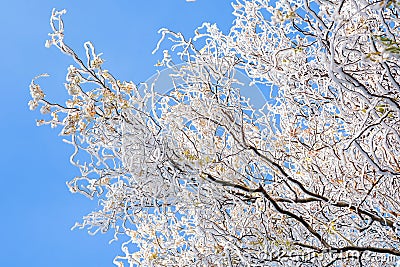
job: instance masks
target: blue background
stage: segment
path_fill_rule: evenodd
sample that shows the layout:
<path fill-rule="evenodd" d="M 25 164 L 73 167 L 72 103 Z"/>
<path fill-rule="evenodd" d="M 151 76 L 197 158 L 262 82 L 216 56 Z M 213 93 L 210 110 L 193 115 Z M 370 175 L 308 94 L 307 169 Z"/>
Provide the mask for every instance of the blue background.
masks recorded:
<path fill-rule="evenodd" d="M 215 23 L 226 33 L 229 29 L 233 19 L 230 1 L 220 0 L 199 0 L 193 3 L 188 3 L 183 0 L 133 1 L 73 1 L 15 0 L 2 2 L 0 13 L 0 102 L 0 134 L 2 146 L 0 157 L 1 171 L 0 216 L 0 266 L 60 266 L 113 266 L 112 261 L 115 256 L 120 253 L 119 243 L 108 244 L 112 234 L 89 236 L 85 230 L 69 231 L 76 221 L 81 221 L 81 217 L 97 208 L 97 202 L 69 192 L 64 183 L 78 174 L 76 169 L 69 164 L 69 158 L 72 148 L 61 141 L 61 137 L 57 136 L 60 129 L 52 129 L 46 126 L 36 127 L 35 119 L 39 119 L 42 115 L 37 111 L 29 111 L 27 104 L 30 98 L 28 86 L 32 77 L 42 73 L 49 73 L 51 77 L 39 80 L 50 100 L 65 102 L 66 93 L 63 85 L 67 68 L 73 61 L 67 56 L 62 54 L 54 47 L 46 50 L 44 43 L 50 30 L 49 19 L 52 8 L 67 9 L 67 13 L 64 17 L 66 42 L 83 57 L 83 43 L 88 40 L 93 42 L 98 52 L 104 52 L 105 66 L 121 80 L 131 80 L 137 83 L 144 81 L 156 72 L 154 65 L 162 56 L 162 50 L 155 55 L 150 55 L 160 37 L 157 33 L 158 29 L 166 27 L 192 37 L 194 29 L 205 21 Z"/>

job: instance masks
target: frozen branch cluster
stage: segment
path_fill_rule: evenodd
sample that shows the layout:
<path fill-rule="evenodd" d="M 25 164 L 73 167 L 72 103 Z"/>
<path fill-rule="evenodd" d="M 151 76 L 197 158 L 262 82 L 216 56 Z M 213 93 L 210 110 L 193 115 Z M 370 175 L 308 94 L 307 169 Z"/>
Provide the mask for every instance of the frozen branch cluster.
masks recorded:
<path fill-rule="evenodd" d="M 50 113 L 51 118 L 37 123 L 63 127 L 61 134 L 70 137 L 69 141 L 75 148 L 70 162 L 80 169 L 81 175 L 68 183 L 70 190 L 99 200 L 101 208 L 86 216 L 77 227 L 86 228 L 93 233 L 114 230 L 116 239 L 122 237 L 122 255 L 115 257 L 116 266 L 250 266 L 391 266 L 400 253 L 400 56 L 399 7 L 397 1 L 305 0 L 250 0 L 233 2 L 235 21 L 229 33 L 225 35 L 214 25 L 206 23 L 196 30 L 194 38 L 186 39 L 182 35 L 162 28 L 161 33 L 172 45 L 160 63 L 173 71 L 174 89 L 168 94 L 158 94 L 152 85 L 120 81 L 102 66 L 103 60 L 90 42 L 85 43 L 86 57 L 84 61 L 64 42 L 62 16 L 65 11 L 53 11 L 51 19 L 52 32 L 45 46 L 54 46 L 73 58 L 75 64 L 69 67 L 65 86 L 70 96 L 65 104 L 49 102 L 39 85 L 33 80 L 30 87 L 32 98 L 29 104 L 32 109 L 41 106 L 42 113 Z M 269 90 L 270 97 L 262 110 L 256 110 L 243 98 L 234 74 L 237 69 L 244 70 L 254 83 Z M 177 57 L 184 65 L 173 65 L 171 57 Z"/>

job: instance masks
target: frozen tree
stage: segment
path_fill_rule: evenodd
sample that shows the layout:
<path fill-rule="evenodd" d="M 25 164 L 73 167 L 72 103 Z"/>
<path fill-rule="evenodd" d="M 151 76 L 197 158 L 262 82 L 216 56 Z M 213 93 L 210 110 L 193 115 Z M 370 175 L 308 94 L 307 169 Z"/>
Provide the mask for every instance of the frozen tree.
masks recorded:
<path fill-rule="evenodd" d="M 51 118 L 38 120 L 38 124 L 48 124 L 62 127 L 61 133 L 75 149 L 70 162 L 80 169 L 81 175 L 68 183 L 71 192 L 98 199 L 100 206 L 75 226 L 88 229 L 91 233 L 114 231 L 116 239 L 122 238 L 122 253 L 113 260 L 117 266 L 271 266 L 393 266 L 400 255 L 400 25 L 398 1 L 362 0 L 239 0 L 232 4 L 235 20 L 228 34 L 224 34 L 215 26 L 205 22 L 190 38 L 166 29 L 160 30 L 161 42 L 171 44 L 158 65 L 170 69 L 174 88 L 168 93 L 155 92 L 153 84 L 136 84 L 119 80 L 109 71 L 102 67 L 103 60 L 90 42 L 85 43 L 86 56 L 81 58 L 64 42 L 62 16 L 66 11 L 53 11 L 51 18 L 52 33 L 45 46 L 54 46 L 75 60 L 68 70 L 65 86 L 70 96 L 65 104 L 50 102 L 34 79 L 29 87 L 33 99 L 28 103 L 32 110 L 41 105 L 41 113 L 51 113 Z M 236 70 L 241 70 L 269 96 L 263 108 L 254 108 L 248 99 L 242 98 L 239 83 L 234 74 Z"/>

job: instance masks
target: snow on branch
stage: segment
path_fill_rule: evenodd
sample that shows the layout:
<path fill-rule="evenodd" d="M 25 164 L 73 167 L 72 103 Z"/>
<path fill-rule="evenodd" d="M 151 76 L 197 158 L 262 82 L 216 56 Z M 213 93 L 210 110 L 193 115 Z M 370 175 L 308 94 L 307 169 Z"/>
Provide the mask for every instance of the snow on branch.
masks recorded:
<path fill-rule="evenodd" d="M 248 0 L 232 3 L 235 19 L 229 34 L 223 34 L 216 25 L 205 23 L 195 31 L 195 37 L 189 38 L 166 29 L 159 30 L 162 37 L 154 53 L 160 48 L 161 42 L 171 44 L 171 49 L 163 51 L 163 60 L 157 64 L 171 70 L 172 90 L 166 93 L 156 92 L 154 84 L 139 85 L 119 79 L 101 66 L 104 61 L 90 42 L 84 44 L 86 55 L 83 59 L 64 43 L 62 16 L 66 11 L 53 11 L 50 21 L 52 32 L 46 46 L 55 46 L 75 61 L 68 69 L 65 86 L 70 97 L 64 103 L 52 103 L 34 79 L 29 87 L 32 99 L 29 103 L 31 110 L 41 106 L 41 113 L 50 113 L 50 118 L 38 120 L 38 124 L 49 124 L 53 127 L 62 127 L 61 133 L 75 149 L 70 162 L 79 168 L 81 175 L 67 183 L 71 191 L 99 200 L 100 209 L 87 215 L 75 227 L 88 229 L 92 234 L 114 230 L 116 239 L 123 235 L 122 255 L 115 258 L 115 265 L 146 266 L 341 266 L 393 266 L 400 256 L 400 56 L 399 7 L 397 1 Z M 240 83 L 234 75 L 237 70 L 243 70 L 268 96 L 263 109 L 253 107 L 250 100 L 243 98 Z"/>

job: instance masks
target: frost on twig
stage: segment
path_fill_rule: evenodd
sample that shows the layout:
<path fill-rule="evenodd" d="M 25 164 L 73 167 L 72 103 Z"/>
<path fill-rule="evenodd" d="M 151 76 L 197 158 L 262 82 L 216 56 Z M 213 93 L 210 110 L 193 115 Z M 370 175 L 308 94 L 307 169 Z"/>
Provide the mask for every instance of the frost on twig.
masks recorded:
<path fill-rule="evenodd" d="M 156 92 L 152 83 L 141 87 L 131 82 L 120 81 L 102 66 L 104 61 L 90 42 L 85 43 L 86 57 L 84 61 L 64 42 L 62 16 L 66 11 L 53 11 L 51 19 L 52 32 L 46 46 L 53 45 L 71 57 L 76 64 L 69 66 L 65 86 L 70 97 L 65 104 L 49 102 L 39 85 L 33 81 L 30 87 L 32 99 L 29 103 L 31 110 L 41 105 L 42 114 L 50 113 L 51 118 L 37 123 L 63 127 L 60 132 L 75 149 L 70 162 L 79 168 L 81 175 L 68 182 L 70 190 L 99 200 L 100 209 L 86 216 L 75 227 L 88 229 L 92 233 L 114 231 L 114 240 L 123 235 L 122 255 L 115 258 L 115 265 L 146 266 L 301 266 L 308 264 L 315 266 L 373 266 L 393 263 L 400 254 L 400 164 L 400 113 L 398 4 L 394 1 L 311 1 L 295 0 L 274 2 L 250 0 L 233 2 L 235 20 L 229 34 L 223 34 L 216 25 L 205 23 L 195 31 L 195 37 L 187 39 L 181 34 L 164 29 L 160 31 L 162 38 L 155 51 L 159 50 L 161 42 L 172 42 L 171 49 L 164 51 L 160 65 L 170 69 L 173 88 L 167 95 Z M 239 83 L 234 74 L 240 68 L 270 96 L 262 110 L 253 108 L 250 101 L 243 98 Z"/>

